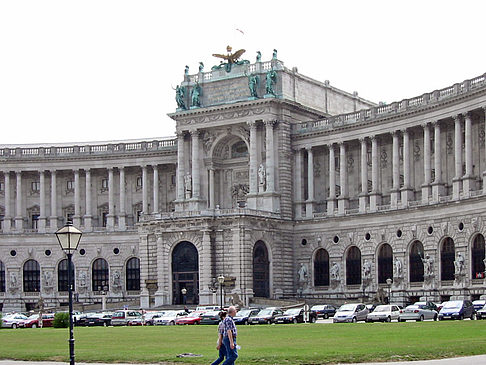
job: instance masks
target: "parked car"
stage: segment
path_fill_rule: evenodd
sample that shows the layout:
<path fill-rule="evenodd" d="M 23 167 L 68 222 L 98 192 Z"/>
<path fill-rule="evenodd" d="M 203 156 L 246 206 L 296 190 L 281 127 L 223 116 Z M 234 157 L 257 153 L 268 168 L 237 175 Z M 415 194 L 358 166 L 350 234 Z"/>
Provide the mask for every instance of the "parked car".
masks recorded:
<path fill-rule="evenodd" d="M 415 305 L 410 305 L 405 308 L 399 315 L 398 321 L 403 322 L 409 320 L 422 321 L 428 319 L 438 320 L 438 312 L 434 309 L 436 305 L 430 306 L 426 304 L 413 304 Z"/>
<path fill-rule="evenodd" d="M 422 301 L 418 302 L 415 302 L 414 305 L 424 305 L 431 309 L 437 311 L 438 313 L 440 309 L 438 309 L 438 307 L 436 303 L 429 301 Z"/>
<path fill-rule="evenodd" d="M 217 324 L 220 322 L 220 318 L 219 313 L 220 315 L 220 310 L 213 310 L 204 313 L 201 318 L 200 324 Z"/>
<path fill-rule="evenodd" d="M 197 306 L 195 310 L 196 311 L 218 311 L 220 310 L 220 306 L 216 305 L 208 305 L 204 306 Z"/>
<path fill-rule="evenodd" d="M 18 327 L 29 328 L 35 328 L 40 327 L 39 318 L 39 314 L 35 314 L 22 321 L 18 323 Z M 53 326 L 54 314 L 43 314 L 42 317 L 42 327 L 51 327 Z"/>
<path fill-rule="evenodd" d="M 243 309 L 239 311 L 233 319 L 236 325 L 237 324 L 242 324 L 246 325 L 250 323 L 248 323 L 249 317 L 256 315 L 260 310 L 261 309 Z"/>
<path fill-rule="evenodd" d="M 305 313 L 304 308 L 292 308 L 286 310 L 283 314 L 275 317 L 275 323 L 304 323 L 304 315 Z M 317 319 L 317 315 L 314 311 L 309 311 L 308 322 L 315 323 Z"/>
<path fill-rule="evenodd" d="M 486 319 L 486 305 L 484 306 L 482 307 L 484 308 L 479 309 L 476 313 L 476 319 L 480 320 L 481 319 Z"/>
<path fill-rule="evenodd" d="M 6 315 L 2 318 L 1 323 L 1 327 L 11 328 L 15 329 L 18 328 L 20 322 L 21 322 L 29 318 L 24 315 L 19 313 L 14 313 L 12 314 Z"/>
<path fill-rule="evenodd" d="M 259 311 L 256 315 L 252 316 L 249 317 L 248 322 L 250 325 L 255 324 L 270 324 L 275 322 L 275 318 L 278 316 L 283 314 L 283 310 L 277 307 L 268 307 L 270 308 L 265 308 Z"/>
<path fill-rule="evenodd" d="M 345 304 L 340 307 L 336 312 L 333 318 L 333 323 L 342 323 L 351 322 L 355 323 L 359 321 L 366 321 L 367 316 L 369 311 L 365 305 L 361 303 L 355 303 L 353 304 Z"/>
<path fill-rule="evenodd" d="M 454 319 L 459 319 L 461 320 L 465 318 L 470 318 L 472 321 L 475 317 L 475 312 L 473 304 L 470 300 L 458 300 L 454 301 L 450 301 L 446 302 L 442 308 L 439 313 L 439 320 Z"/>
<path fill-rule="evenodd" d="M 114 312 L 111 318 L 111 326 L 128 325 L 129 320 L 130 321 L 142 317 L 142 313 L 138 311 L 132 310 L 121 310 Z"/>
<path fill-rule="evenodd" d="M 176 324 L 179 325 L 199 325 L 201 321 L 201 318 L 205 311 L 195 311 L 176 319 Z"/>
<path fill-rule="evenodd" d="M 377 321 L 384 322 L 390 322 L 393 320 L 398 320 L 400 313 L 400 309 L 398 305 L 378 305 L 372 313 L 368 313 L 366 320 L 366 322 L 373 322 Z"/>
<path fill-rule="evenodd" d="M 473 305 L 475 310 L 477 311 L 483 308 L 486 304 L 486 300 L 476 300 L 472 302 Z"/>
<path fill-rule="evenodd" d="M 154 325 L 175 325 L 177 319 L 182 317 L 187 316 L 187 312 L 183 310 L 171 310 L 173 311 L 168 311 L 158 318 L 157 317 L 154 321 Z"/>
<path fill-rule="evenodd" d="M 82 317 L 78 320 L 77 325 L 80 326 L 110 326 L 111 324 L 112 313 L 104 312 L 100 312 L 102 313 L 89 313 L 84 317 Z"/>
<path fill-rule="evenodd" d="M 159 318 L 166 312 L 162 311 L 157 311 L 159 312 L 148 312 L 144 314 L 145 325 L 152 326 L 150 325 L 154 325 L 154 323 L 155 319 Z"/>
<path fill-rule="evenodd" d="M 326 319 L 330 317 L 333 317 L 336 312 L 336 308 L 334 306 L 325 304 L 323 305 L 314 305 L 311 309 L 311 311 L 316 313 L 317 317 L 320 317 Z"/>

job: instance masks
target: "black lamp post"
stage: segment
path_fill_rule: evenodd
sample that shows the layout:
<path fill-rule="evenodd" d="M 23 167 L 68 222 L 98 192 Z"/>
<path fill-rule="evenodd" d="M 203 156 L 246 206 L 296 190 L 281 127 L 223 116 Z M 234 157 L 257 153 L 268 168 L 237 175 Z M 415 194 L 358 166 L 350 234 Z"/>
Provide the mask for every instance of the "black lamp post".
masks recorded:
<path fill-rule="evenodd" d="M 186 288 L 182 288 L 181 290 L 183 302 L 184 305 L 186 305 L 186 300 L 187 290 Z"/>
<path fill-rule="evenodd" d="M 69 304 L 69 343 L 70 365 L 74 365 L 75 363 L 73 328 L 73 299 L 72 256 L 73 252 L 77 250 L 78 245 L 82 235 L 81 231 L 74 227 L 70 221 L 69 221 L 55 233 L 62 250 L 66 253 L 68 262 L 68 282 Z"/>
<path fill-rule="evenodd" d="M 391 288 L 393 280 L 391 278 L 387 278 L 386 281 L 387 286 L 388 284 L 388 304 L 391 304 Z"/>
<path fill-rule="evenodd" d="M 220 288 L 220 309 L 223 310 L 223 287 L 225 279 L 224 274 L 223 276 L 222 274 L 217 277 Z"/>

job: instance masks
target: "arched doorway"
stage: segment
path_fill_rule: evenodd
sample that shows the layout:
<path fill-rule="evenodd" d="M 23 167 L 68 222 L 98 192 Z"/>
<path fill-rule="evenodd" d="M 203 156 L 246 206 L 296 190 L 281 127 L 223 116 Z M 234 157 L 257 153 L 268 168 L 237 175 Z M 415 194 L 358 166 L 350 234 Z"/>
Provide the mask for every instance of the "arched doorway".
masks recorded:
<path fill-rule="evenodd" d="M 199 299 L 198 295 L 199 283 L 198 250 L 191 242 L 184 241 L 177 244 L 172 253 L 172 276 L 173 304 L 199 304 Z M 183 289 L 185 289 L 187 293 L 183 294 Z"/>
<path fill-rule="evenodd" d="M 423 244 L 419 241 L 414 241 L 411 246 L 409 256 L 410 278 L 410 282 L 424 282 L 424 268 L 423 264 L 422 259 L 424 252 Z"/>
<path fill-rule="evenodd" d="M 472 253 L 471 251 L 472 257 L 472 279 L 480 279 L 484 277 L 485 266 L 484 262 L 485 256 L 485 240 L 483 234 L 478 234 L 474 239 L 472 246 Z"/>
<path fill-rule="evenodd" d="M 269 264 L 268 251 L 266 246 L 263 241 L 257 241 L 254 247 L 253 252 L 253 289 L 255 297 L 264 297 L 268 298 L 270 296 L 269 273 Z"/>
<path fill-rule="evenodd" d="M 441 248 L 441 255 L 440 253 L 441 261 L 441 281 L 449 281 L 454 280 L 455 276 L 454 274 L 455 272 L 454 264 L 455 258 L 455 247 L 453 239 L 449 237 L 444 239 Z"/>
<path fill-rule="evenodd" d="M 322 248 L 317 250 L 315 254 L 314 261 L 314 286 L 329 286 L 329 253 L 324 249 Z"/>
<path fill-rule="evenodd" d="M 346 285 L 356 285 L 361 284 L 361 253 L 359 248 L 355 246 L 351 246 L 348 251 L 346 258 Z"/>
<path fill-rule="evenodd" d="M 378 282 L 381 284 L 386 283 L 387 278 L 393 279 L 393 254 L 392 249 L 390 245 L 385 243 L 379 248 L 378 259 Z"/>

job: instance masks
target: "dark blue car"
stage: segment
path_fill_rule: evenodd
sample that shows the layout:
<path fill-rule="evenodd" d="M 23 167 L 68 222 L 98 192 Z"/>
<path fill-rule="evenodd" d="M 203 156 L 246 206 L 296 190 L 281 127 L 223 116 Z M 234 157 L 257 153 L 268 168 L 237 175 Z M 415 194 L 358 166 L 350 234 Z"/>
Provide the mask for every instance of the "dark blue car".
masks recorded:
<path fill-rule="evenodd" d="M 243 309 L 239 311 L 233 319 L 236 325 L 237 324 L 244 324 L 244 325 L 248 324 L 248 320 L 250 316 L 256 315 L 260 310 L 261 309 Z"/>
<path fill-rule="evenodd" d="M 334 306 L 330 305 L 314 305 L 311 309 L 312 313 L 313 312 L 319 317 L 326 319 L 330 317 L 333 317 L 336 312 L 336 308 Z"/>
<path fill-rule="evenodd" d="M 470 300 L 457 300 L 453 301 L 449 301 L 445 303 L 439 313 L 439 320 L 454 319 L 461 320 L 465 318 L 470 318 L 471 320 L 475 319 L 475 310 L 473 305 Z"/>

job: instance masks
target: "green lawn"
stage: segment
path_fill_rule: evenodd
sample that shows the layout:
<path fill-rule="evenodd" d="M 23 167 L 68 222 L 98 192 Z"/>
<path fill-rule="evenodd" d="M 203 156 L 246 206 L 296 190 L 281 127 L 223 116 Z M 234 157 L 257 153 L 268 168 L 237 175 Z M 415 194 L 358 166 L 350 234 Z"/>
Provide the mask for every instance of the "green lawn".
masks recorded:
<path fill-rule="evenodd" d="M 324 364 L 342 362 L 388 361 L 425 359 L 482 354 L 486 353 L 486 321 L 459 321 L 455 322 L 439 322 L 375 324 L 317 324 L 238 326 L 238 344 L 242 346 L 238 364 Z M 75 328 L 76 350 L 76 361 L 95 362 L 130 362 L 143 363 L 180 362 L 208 364 L 216 358 L 216 326 L 161 326 L 159 327 Z M 36 329 L 0 330 L 0 359 L 68 361 L 68 329 Z M 177 359 L 176 355 L 185 352 L 203 354 L 203 358 Z"/>

